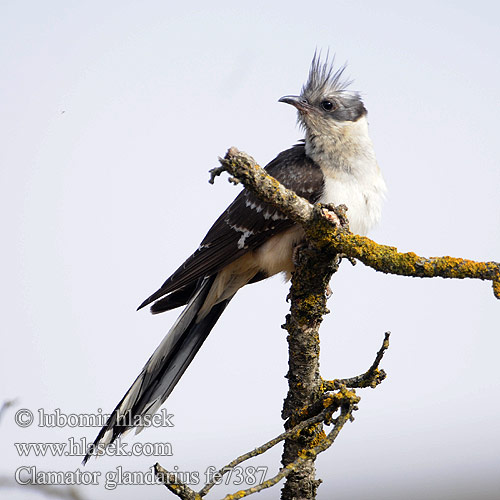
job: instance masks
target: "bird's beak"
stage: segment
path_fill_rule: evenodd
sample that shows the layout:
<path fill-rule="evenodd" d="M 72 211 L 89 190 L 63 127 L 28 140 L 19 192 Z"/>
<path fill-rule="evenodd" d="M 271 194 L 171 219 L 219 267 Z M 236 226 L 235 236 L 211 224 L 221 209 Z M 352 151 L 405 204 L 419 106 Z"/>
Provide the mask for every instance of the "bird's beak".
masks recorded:
<path fill-rule="evenodd" d="M 282 97 L 277 101 L 293 105 L 295 107 L 300 111 L 307 111 L 310 107 L 310 106 L 306 98 L 299 96 L 288 95 Z"/>

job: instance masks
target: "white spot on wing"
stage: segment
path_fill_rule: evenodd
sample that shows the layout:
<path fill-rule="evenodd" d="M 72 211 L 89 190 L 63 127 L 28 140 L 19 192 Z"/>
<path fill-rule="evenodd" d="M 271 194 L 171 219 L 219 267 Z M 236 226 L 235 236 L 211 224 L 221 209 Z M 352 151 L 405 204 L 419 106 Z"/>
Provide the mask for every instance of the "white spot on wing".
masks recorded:
<path fill-rule="evenodd" d="M 263 206 L 261 204 L 253 202 L 247 199 L 246 199 L 245 203 L 246 207 L 250 208 L 250 209 L 254 210 L 258 213 L 259 213 L 263 210 Z"/>
<path fill-rule="evenodd" d="M 271 219 L 275 221 L 278 220 L 283 220 L 287 218 L 279 212 L 275 212 L 272 216 Z"/>
<path fill-rule="evenodd" d="M 238 232 L 241 232 L 242 234 L 237 243 L 237 245 L 238 249 L 242 249 L 246 247 L 246 239 L 254 234 L 254 231 L 248 229 L 244 227 L 235 225 L 230 225 L 231 229 L 232 229 Z"/>

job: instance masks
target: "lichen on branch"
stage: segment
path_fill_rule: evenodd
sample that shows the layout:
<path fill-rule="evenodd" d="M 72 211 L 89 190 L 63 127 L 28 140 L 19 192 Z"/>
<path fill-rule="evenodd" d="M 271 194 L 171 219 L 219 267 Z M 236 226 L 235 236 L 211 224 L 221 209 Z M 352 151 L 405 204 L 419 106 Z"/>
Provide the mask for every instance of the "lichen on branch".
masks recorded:
<path fill-rule="evenodd" d="M 369 238 L 351 233 L 339 220 L 343 213 L 330 206 L 313 205 L 286 188 L 273 178 L 248 155 L 232 147 L 227 152 L 224 158 L 220 158 L 221 167 L 213 170 L 211 180 L 223 171 L 227 171 L 230 175 L 242 182 L 245 187 L 261 199 L 279 209 L 287 216 L 304 227 L 308 241 L 314 246 L 332 255 L 340 254 L 359 260 L 376 271 L 403 276 L 427 278 L 436 277 L 458 279 L 470 278 L 491 281 L 495 297 L 500 300 L 500 264 L 494 261 L 480 262 L 447 256 L 439 257 L 422 257 L 412 252 L 400 253 L 396 247 L 378 244 Z"/>

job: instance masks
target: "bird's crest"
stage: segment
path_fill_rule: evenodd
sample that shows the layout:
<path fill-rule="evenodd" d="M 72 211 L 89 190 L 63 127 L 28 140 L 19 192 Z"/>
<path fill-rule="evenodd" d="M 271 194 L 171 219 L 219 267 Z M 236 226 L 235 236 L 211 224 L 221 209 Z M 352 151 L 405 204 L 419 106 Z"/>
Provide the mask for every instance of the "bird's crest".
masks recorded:
<path fill-rule="evenodd" d="M 301 95 L 305 97 L 311 102 L 315 101 L 318 98 L 329 95 L 342 94 L 347 94 L 351 97 L 359 97 L 358 93 L 353 91 L 349 91 L 348 88 L 353 81 L 343 76 L 347 66 L 346 63 L 336 70 L 334 69 L 335 55 L 330 59 L 328 52 L 323 62 L 321 54 L 316 51 L 312 61 L 309 73 L 308 80 L 302 88 Z"/>

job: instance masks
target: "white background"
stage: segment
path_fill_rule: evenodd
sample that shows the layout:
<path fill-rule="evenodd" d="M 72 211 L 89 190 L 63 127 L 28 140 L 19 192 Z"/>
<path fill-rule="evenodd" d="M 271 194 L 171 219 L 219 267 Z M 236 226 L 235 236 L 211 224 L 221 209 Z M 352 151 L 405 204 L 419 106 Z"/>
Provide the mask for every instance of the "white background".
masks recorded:
<path fill-rule="evenodd" d="M 93 439 L 99 429 L 20 429 L 12 421 L 18 408 L 75 413 L 111 412 L 177 316 L 177 311 L 157 317 L 134 310 L 195 248 L 217 216 L 238 192 L 222 178 L 210 187 L 207 172 L 230 145 L 245 150 L 263 164 L 301 138 L 293 108 L 276 102 L 281 95 L 299 93 L 316 47 L 336 54 L 338 63 L 349 62 L 348 72 L 368 107 L 371 134 L 389 189 L 381 225 L 370 235 L 377 241 L 426 256 L 451 255 L 480 260 L 500 260 L 500 142 L 498 138 L 500 33 L 497 1 L 461 2 L 334 1 L 322 2 L 24 1 L 0 1 L 1 266 L 2 348 L 0 352 L 1 400 L 17 399 L 16 407 L 3 415 L 0 430 L 0 474 L 11 479 L 18 466 L 35 465 L 41 470 L 76 470 L 82 457 L 19 457 L 13 442 L 65 442 L 69 437 Z M 387 329 L 392 331 L 391 347 L 383 363 L 389 377 L 377 390 L 364 390 L 355 422 L 346 426 L 334 447 L 318 459 L 319 499 L 495 498 L 500 486 L 499 304 L 488 282 L 411 279 L 382 275 L 362 266 L 345 263 L 332 281 L 331 311 L 321 329 L 321 367 L 324 378 L 355 376 L 369 367 Z M 167 469 L 203 472 L 210 465 L 220 466 L 281 432 L 280 410 L 286 391 L 287 351 L 283 329 L 288 285 L 278 277 L 246 288 L 235 298 L 164 407 L 174 415 L 175 428 L 151 429 L 126 441 L 171 442 L 174 457 L 99 458 L 86 465 L 89 471 L 145 470 L 158 460 Z M 99 486 L 81 488 L 83 498 L 169 498 L 161 486 L 104 488 L 103 479 Z M 280 449 L 252 463 L 269 466 L 268 478 L 278 470 Z M 25 489 L 3 488 L 0 497 L 14 500 L 37 496 Z M 208 498 L 220 498 L 237 487 L 222 487 Z M 277 499 L 278 489 L 261 492 L 259 499 Z"/>

